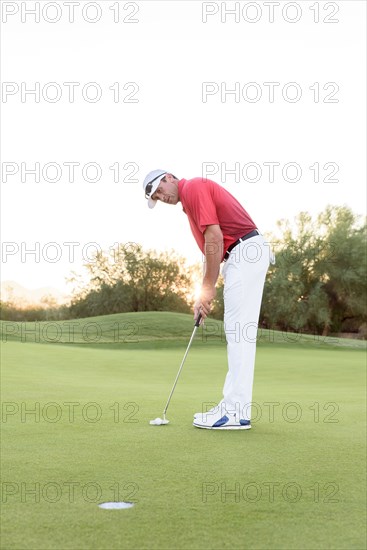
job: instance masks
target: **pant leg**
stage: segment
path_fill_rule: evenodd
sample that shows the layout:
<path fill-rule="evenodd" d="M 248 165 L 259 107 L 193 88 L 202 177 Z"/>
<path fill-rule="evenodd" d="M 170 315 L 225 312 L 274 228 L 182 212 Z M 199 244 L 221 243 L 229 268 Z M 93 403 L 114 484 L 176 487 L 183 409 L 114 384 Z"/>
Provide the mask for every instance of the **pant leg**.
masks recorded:
<path fill-rule="evenodd" d="M 224 279 L 224 327 L 227 343 L 228 370 L 223 389 L 223 399 L 228 410 L 237 411 L 241 418 L 250 420 L 256 349 L 257 328 L 265 279 L 269 264 L 269 250 L 262 235 L 258 235 L 241 243 L 233 250 L 222 271 Z"/>

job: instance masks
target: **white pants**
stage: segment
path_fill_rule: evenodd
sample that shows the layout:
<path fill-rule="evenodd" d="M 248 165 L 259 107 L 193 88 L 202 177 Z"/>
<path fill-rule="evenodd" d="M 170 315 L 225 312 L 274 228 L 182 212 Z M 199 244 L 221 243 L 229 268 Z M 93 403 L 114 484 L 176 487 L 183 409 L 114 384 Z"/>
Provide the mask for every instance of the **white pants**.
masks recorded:
<path fill-rule="evenodd" d="M 250 420 L 256 349 L 257 330 L 265 277 L 270 263 L 275 263 L 272 251 L 262 235 L 257 235 L 240 243 L 232 250 L 228 259 L 223 265 L 222 270 L 224 281 L 224 327 L 227 343 L 228 369 L 223 390 L 223 404 L 228 412 L 234 412 L 242 419 Z"/>

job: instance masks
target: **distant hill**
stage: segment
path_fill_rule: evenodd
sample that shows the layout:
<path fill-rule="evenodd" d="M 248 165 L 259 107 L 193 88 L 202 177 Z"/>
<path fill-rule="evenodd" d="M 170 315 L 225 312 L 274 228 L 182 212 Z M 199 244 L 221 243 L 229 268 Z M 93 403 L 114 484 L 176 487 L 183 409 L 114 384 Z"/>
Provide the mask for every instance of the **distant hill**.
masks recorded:
<path fill-rule="evenodd" d="M 184 351 L 194 328 L 193 314 L 189 314 L 170 312 L 131 312 L 76 319 L 50 323 L 46 321 L 37 323 L 39 328 L 35 331 L 35 322 L 26 323 L 20 322 L 11 323 L 12 327 L 8 330 L 9 322 L 0 320 L 0 337 L 2 341 L 34 342 L 49 344 L 72 344 L 96 347 L 102 346 L 138 349 L 152 349 L 181 347 Z M 270 348 L 277 346 L 285 347 L 299 350 L 303 348 L 346 348 L 366 351 L 366 341 L 339 337 L 330 337 L 307 334 L 261 329 L 258 333 L 258 344 Z M 194 345 L 205 350 L 208 346 L 217 346 L 226 347 L 226 340 L 222 321 L 211 319 L 198 329 Z"/>
<path fill-rule="evenodd" d="M 57 305 L 58 305 L 68 302 L 68 296 L 64 294 L 54 287 L 44 287 L 33 289 L 26 288 L 15 281 L 8 280 L 8 281 L 1 282 L 0 295 L 1 293 L 1 300 L 5 302 L 10 301 L 14 301 L 18 307 L 42 304 L 42 300 L 46 297 L 50 297 L 54 299 Z"/>

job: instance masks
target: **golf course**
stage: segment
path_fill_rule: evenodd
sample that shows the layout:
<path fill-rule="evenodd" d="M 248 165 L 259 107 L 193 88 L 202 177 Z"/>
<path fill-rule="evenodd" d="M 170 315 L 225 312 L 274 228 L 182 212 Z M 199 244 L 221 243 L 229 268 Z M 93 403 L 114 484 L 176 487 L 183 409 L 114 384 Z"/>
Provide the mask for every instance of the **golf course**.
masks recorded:
<path fill-rule="evenodd" d="M 193 315 L 163 312 L 147 312 L 110 315 L 71 321 L 32 323 L 1 322 L 2 342 L 2 544 L 2 549 L 309 549 L 362 549 L 366 547 L 365 514 L 365 341 L 259 330 L 256 361 L 251 430 L 223 432 L 192 427 L 193 413 L 208 410 L 222 398 L 221 391 L 227 369 L 225 340 L 222 322 L 209 319 L 197 332 L 167 412 L 168 426 L 151 426 L 149 421 L 161 415 L 194 326 Z M 129 509 L 102 509 L 97 505 L 107 502 L 133 502 Z"/>

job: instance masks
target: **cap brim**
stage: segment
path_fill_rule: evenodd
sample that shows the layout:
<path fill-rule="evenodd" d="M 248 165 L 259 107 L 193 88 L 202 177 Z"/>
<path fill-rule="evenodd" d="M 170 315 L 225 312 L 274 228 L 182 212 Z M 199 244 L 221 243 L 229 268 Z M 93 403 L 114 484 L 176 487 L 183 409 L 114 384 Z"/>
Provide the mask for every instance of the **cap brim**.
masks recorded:
<path fill-rule="evenodd" d="M 152 209 L 153 208 L 154 208 L 157 202 L 157 200 L 153 200 L 151 197 L 154 194 L 158 187 L 160 183 L 161 179 L 163 179 L 167 173 L 168 172 L 164 172 L 156 179 L 150 193 L 150 197 L 148 198 L 148 207 Z"/>
<path fill-rule="evenodd" d="M 148 207 L 151 209 L 155 207 L 157 202 L 157 201 L 152 199 L 152 198 L 149 197 L 148 200 Z"/>

